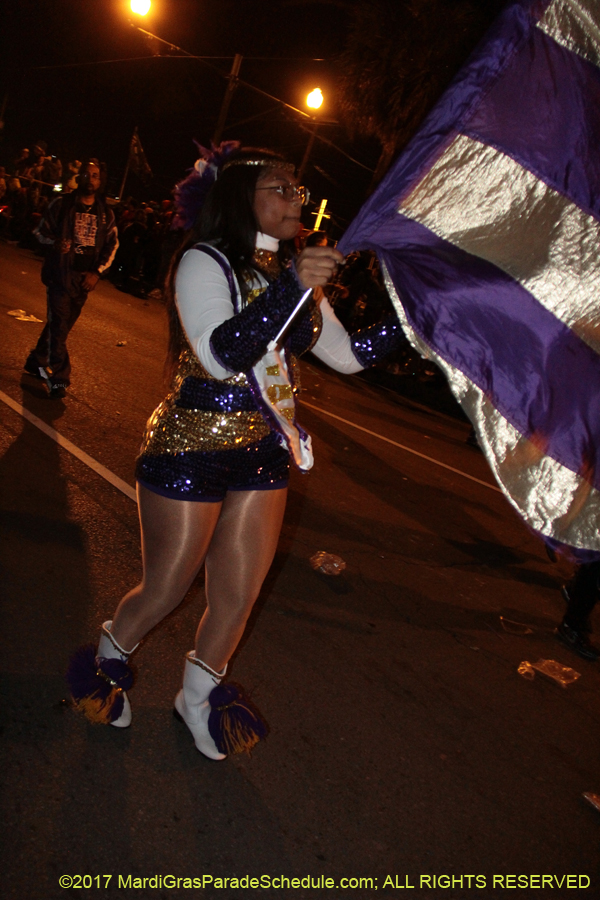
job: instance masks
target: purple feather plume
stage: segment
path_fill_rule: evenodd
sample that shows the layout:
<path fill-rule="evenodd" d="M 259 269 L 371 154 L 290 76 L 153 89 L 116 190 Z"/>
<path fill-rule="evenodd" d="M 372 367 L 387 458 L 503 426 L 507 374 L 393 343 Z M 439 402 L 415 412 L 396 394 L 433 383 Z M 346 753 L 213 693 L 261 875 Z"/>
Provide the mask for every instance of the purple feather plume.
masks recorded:
<path fill-rule="evenodd" d="M 171 228 L 176 229 L 182 228 L 187 230 L 193 226 L 209 191 L 216 179 L 219 169 L 228 157 L 241 146 L 238 141 L 223 141 L 217 148 L 213 143 L 210 150 L 194 141 L 199 152 L 200 156 L 186 178 L 176 185 L 174 192 L 176 211 L 172 221 Z"/>

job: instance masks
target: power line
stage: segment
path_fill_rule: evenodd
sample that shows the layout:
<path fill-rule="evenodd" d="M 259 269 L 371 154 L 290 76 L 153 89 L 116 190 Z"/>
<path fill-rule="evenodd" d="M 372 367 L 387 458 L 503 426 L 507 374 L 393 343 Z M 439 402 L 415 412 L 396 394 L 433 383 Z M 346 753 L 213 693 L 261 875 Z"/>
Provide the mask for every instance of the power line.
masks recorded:
<path fill-rule="evenodd" d="M 177 51 L 178 56 L 154 54 L 150 56 L 124 59 L 35 67 L 35 69 L 73 68 L 78 66 L 101 65 L 118 62 L 133 61 L 147 59 L 195 59 L 214 71 L 223 78 L 229 81 L 232 76 L 207 60 L 214 59 L 234 59 L 238 57 L 212 57 L 197 56 L 178 46 L 132 23 L 133 27 L 146 37 L 150 42 L 155 41 L 166 46 L 171 51 Z M 283 107 L 296 113 L 305 119 L 313 120 L 313 116 L 274 96 L 241 78 L 236 73 L 235 83 L 263 96 Z M 340 153 L 353 163 L 373 174 L 374 170 L 354 158 L 331 141 L 319 134 L 315 134 L 316 139 Z M 262 60 L 269 60 L 275 58 L 258 57 L 249 59 Z M 326 61 L 323 59 L 315 59 L 312 61 Z M 302 130 L 307 130 L 301 124 Z"/>
<path fill-rule="evenodd" d="M 26 67 L 27 71 L 47 70 L 73 68 L 136 61 L 158 59 L 179 59 L 212 60 L 230 60 L 234 58 L 230 56 L 196 56 L 191 54 L 182 56 L 158 56 L 154 55 L 82 62 Z M 300 57 L 296 58 L 288 57 L 243 57 L 248 61 L 311 61 L 326 62 L 327 60 L 323 58 L 312 58 Z M 217 70 L 222 74 L 221 70 Z"/>

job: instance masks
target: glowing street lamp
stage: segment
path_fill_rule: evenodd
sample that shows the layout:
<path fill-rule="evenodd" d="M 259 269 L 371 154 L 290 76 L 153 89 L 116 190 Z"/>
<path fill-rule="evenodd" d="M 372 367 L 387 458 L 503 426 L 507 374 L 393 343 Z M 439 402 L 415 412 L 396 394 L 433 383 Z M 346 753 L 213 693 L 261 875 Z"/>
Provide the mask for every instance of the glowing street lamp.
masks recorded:
<path fill-rule="evenodd" d="M 306 101 L 307 107 L 314 109 L 319 109 L 323 102 L 323 96 L 322 92 L 320 88 L 316 88 L 308 94 Z"/>
<path fill-rule="evenodd" d="M 151 0 L 130 0 L 130 7 L 132 12 L 138 15 L 143 16 L 147 15 L 150 9 L 151 5 Z"/>

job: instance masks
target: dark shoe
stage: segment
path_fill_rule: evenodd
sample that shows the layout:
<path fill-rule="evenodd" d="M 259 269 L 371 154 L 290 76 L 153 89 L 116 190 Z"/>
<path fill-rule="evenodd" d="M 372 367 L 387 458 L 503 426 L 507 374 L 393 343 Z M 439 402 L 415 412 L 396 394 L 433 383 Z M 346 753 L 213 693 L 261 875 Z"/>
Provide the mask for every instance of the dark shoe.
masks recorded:
<path fill-rule="evenodd" d="M 597 661 L 600 656 L 600 652 L 591 642 L 586 631 L 572 628 L 563 621 L 557 628 L 555 632 L 558 639 L 580 656 L 585 659 L 593 661 Z"/>
<path fill-rule="evenodd" d="M 58 399 L 66 397 L 66 385 L 61 383 L 57 383 L 55 384 L 51 384 L 49 391 L 49 399 Z"/>
<path fill-rule="evenodd" d="M 577 623 L 575 627 L 571 625 L 567 626 L 579 632 L 591 634 L 592 630 L 589 614 L 585 615 L 585 612 L 592 609 L 596 602 L 596 596 L 590 598 L 580 591 L 577 595 L 574 590 L 573 579 L 569 582 L 561 586 L 561 594 L 567 606 L 567 612 L 564 618 Z"/>
<path fill-rule="evenodd" d="M 24 365 L 24 371 L 29 375 L 37 379 L 42 380 L 47 380 L 46 374 L 43 374 L 45 370 L 41 367 L 32 362 L 28 359 Z"/>

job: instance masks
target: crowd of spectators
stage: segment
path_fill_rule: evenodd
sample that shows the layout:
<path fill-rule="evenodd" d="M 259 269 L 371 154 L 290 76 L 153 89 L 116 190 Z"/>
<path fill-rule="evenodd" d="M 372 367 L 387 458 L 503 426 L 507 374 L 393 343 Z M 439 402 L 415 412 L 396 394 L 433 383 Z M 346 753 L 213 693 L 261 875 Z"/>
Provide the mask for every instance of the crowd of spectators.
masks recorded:
<path fill-rule="evenodd" d="M 60 159 L 47 153 L 47 142 L 38 140 L 31 149 L 24 148 L 10 166 L 0 166 L 0 238 L 42 254 L 34 233 L 49 203 L 60 193 L 68 193 L 76 189 L 81 161 L 73 160 L 64 165 Z M 107 201 L 113 208 L 118 225 L 120 246 L 109 276 L 118 288 L 138 296 L 160 295 L 170 256 L 179 236 L 169 231 L 174 208 L 170 200 L 141 202 L 129 197 L 122 202 L 107 197 Z M 106 170 L 101 166 L 102 174 L 105 180 Z"/>
<path fill-rule="evenodd" d="M 48 155 L 46 142 L 38 140 L 31 149 L 23 148 L 18 156 L 9 167 L 0 166 L 0 236 L 15 243 L 28 243 L 28 238 L 39 222 L 58 185 L 62 184 L 65 191 L 73 190 L 76 186 L 75 179 L 81 163 L 76 160 L 68 164 L 64 172 L 61 160 L 52 155 Z"/>
<path fill-rule="evenodd" d="M 173 203 L 169 200 L 146 202 L 135 201 L 132 197 L 128 197 L 124 202 L 118 203 L 114 209 L 117 221 L 120 245 L 114 262 L 109 272 L 109 276 L 117 288 L 134 295 L 142 297 L 149 296 L 161 298 L 164 284 L 172 255 L 181 240 L 181 232 L 171 230 L 171 222 L 173 215 Z"/>

